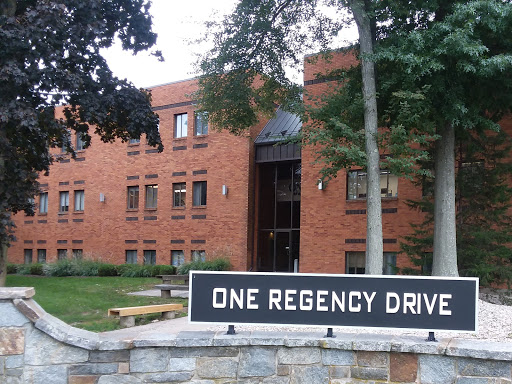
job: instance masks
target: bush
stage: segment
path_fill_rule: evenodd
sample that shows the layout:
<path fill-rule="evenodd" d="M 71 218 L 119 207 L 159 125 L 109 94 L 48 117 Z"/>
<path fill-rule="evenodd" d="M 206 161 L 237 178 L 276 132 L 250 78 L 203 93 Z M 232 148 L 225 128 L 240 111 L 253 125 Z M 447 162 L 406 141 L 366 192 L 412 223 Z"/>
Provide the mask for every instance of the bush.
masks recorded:
<path fill-rule="evenodd" d="M 181 275 L 185 275 L 189 273 L 190 270 L 195 270 L 218 271 L 227 271 L 231 269 L 231 265 L 229 260 L 224 258 L 218 258 L 208 261 L 195 261 L 188 263 L 183 264 L 178 267 L 177 273 Z"/>
<path fill-rule="evenodd" d="M 153 276 L 162 275 L 175 275 L 176 273 L 176 267 L 171 265 L 154 265 L 153 268 Z"/>
<path fill-rule="evenodd" d="M 16 274 L 17 272 L 18 265 L 9 263 L 7 265 L 7 274 Z"/>
<path fill-rule="evenodd" d="M 120 276 L 125 277 L 153 277 L 153 270 L 152 266 L 133 264 L 125 264 L 118 267 L 118 272 Z"/>
<path fill-rule="evenodd" d="M 43 264 L 39 263 L 33 263 L 35 264 L 30 264 L 30 274 L 35 275 L 43 275 Z"/>
<path fill-rule="evenodd" d="M 98 276 L 116 276 L 118 275 L 117 266 L 112 264 L 101 264 L 98 269 Z"/>
<path fill-rule="evenodd" d="M 19 264 L 17 268 L 17 274 L 22 275 L 30 275 L 31 273 L 31 265 L 29 264 Z"/>

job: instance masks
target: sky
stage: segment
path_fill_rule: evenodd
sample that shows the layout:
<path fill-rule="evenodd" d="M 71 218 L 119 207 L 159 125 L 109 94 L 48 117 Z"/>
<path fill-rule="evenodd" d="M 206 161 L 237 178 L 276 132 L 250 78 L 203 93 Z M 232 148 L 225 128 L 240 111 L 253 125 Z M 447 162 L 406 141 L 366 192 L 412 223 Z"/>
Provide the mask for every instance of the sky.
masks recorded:
<path fill-rule="evenodd" d="M 203 22 L 214 19 L 220 19 L 224 15 L 232 12 L 238 0 L 188 0 L 184 1 L 170 0 L 152 0 L 151 12 L 153 17 L 153 30 L 158 34 L 157 45 L 155 49 L 162 51 L 165 61 L 160 63 L 157 58 L 145 52 L 134 55 L 121 49 L 120 45 L 116 45 L 103 52 L 110 68 L 117 77 L 131 81 L 135 86 L 147 88 L 158 85 L 195 77 L 194 64 L 197 59 L 197 53 L 204 52 L 209 48 L 205 45 L 191 44 L 196 39 L 204 36 L 206 32 Z M 343 45 L 342 41 L 354 39 L 357 34 L 354 29 L 345 32 L 339 43 Z"/>

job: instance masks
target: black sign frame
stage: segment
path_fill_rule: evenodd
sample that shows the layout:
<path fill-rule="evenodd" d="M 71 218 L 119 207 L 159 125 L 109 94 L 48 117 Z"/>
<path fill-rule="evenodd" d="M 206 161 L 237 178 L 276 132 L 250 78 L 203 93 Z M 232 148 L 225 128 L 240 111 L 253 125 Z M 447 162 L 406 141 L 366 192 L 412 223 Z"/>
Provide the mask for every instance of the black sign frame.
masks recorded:
<path fill-rule="evenodd" d="M 190 271 L 189 323 L 202 324 L 308 327 L 341 327 L 345 328 L 432 331 L 478 332 L 478 278 L 410 276 L 326 274 Z"/>

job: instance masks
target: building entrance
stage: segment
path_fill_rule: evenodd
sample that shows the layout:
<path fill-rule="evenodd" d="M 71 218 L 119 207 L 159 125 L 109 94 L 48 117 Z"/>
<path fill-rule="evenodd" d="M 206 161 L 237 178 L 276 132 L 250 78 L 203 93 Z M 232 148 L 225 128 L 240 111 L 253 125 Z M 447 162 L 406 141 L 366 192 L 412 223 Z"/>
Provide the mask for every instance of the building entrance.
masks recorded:
<path fill-rule="evenodd" d="M 257 251 L 258 259 L 258 271 L 292 272 L 299 261 L 300 227 L 301 174 L 301 165 L 299 161 L 290 163 L 260 164 L 259 181 L 260 189 L 259 193 L 258 222 L 259 222 Z"/>

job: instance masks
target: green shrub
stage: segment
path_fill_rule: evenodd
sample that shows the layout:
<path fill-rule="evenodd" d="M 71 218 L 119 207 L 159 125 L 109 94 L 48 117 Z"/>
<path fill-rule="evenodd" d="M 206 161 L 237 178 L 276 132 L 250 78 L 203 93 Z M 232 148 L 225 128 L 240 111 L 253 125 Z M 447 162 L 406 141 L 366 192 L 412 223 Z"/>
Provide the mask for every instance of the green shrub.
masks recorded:
<path fill-rule="evenodd" d="M 159 271 L 158 275 L 175 275 L 176 273 L 176 267 L 171 265 L 159 265 Z"/>
<path fill-rule="evenodd" d="M 177 273 L 181 275 L 185 275 L 189 273 L 190 270 L 195 270 L 218 271 L 226 271 L 231 269 L 231 265 L 229 260 L 224 258 L 218 258 L 208 261 L 195 261 L 188 263 L 183 264 L 178 267 Z"/>
<path fill-rule="evenodd" d="M 133 264 L 126 264 L 118 267 L 119 275 L 123 277 L 153 277 L 153 270 L 152 266 Z"/>
<path fill-rule="evenodd" d="M 116 276 L 118 275 L 117 266 L 112 264 L 101 264 L 98 269 L 98 276 Z"/>
<path fill-rule="evenodd" d="M 18 265 L 17 264 L 13 264 L 9 263 L 7 265 L 7 274 L 16 274 L 17 272 Z"/>
<path fill-rule="evenodd" d="M 49 276 L 57 277 L 74 276 L 78 275 L 77 267 L 76 263 L 70 260 L 59 260 L 58 262 L 45 264 L 43 267 L 44 275 Z"/>
<path fill-rule="evenodd" d="M 35 264 L 30 264 L 30 274 L 35 275 L 43 275 L 43 264 L 39 263 L 33 263 Z"/>
<path fill-rule="evenodd" d="M 31 273 L 31 265 L 29 264 L 20 264 L 17 269 L 17 274 L 20 275 L 30 275 Z"/>

